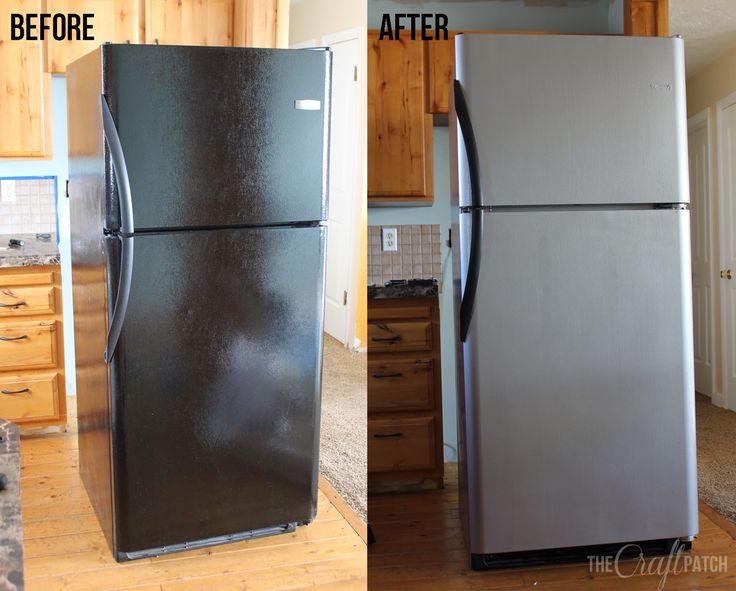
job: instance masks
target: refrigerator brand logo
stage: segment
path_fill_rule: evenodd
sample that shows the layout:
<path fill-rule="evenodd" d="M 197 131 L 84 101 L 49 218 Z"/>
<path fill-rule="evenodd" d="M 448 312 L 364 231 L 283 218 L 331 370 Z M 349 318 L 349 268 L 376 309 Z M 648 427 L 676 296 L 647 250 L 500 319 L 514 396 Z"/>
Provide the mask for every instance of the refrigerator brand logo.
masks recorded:
<path fill-rule="evenodd" d="M 652 83 L 651 82 L 650 87 L 652 90 L 664 92 L 668 92 L 672 90 L 672 85 L 669 83 Z"/>
<path fill-rule="evenodd" d="M 589 566 L 589 573 L 614 573 L 620 578 L 631 578 L 637 576 L 656 575 L 660 577 L 657 587 L 658 591 L 663 591 L 669 575 L 677 576 L 682 573 L 726 573 L 728 569 L 728 555 L 699 555 L 685 554 L 687 545 L 677 542 L 672 547 L 669 554 L 645 558 L 642 548 L 636 544 L 626 544 L 619 549 L 615 556 L 588 556 Z M 638 556 L 632 561 L 631 551 L 638 552 Z"/>
<path fill-rule="evenodd" d="M 401 31 L 408 31 L 412 40 L 420 39 L 424 41 L 435 40 L 448 40 L 448 18 L 446 14 L 440 13 L 383 13 L 379 37 L 379 42 L 385 39 L 392 40 L 401 40 Z"/>
<path fill-rule="evenodd" d="M 95 14 L 87 13 L 80 14 L 72 13 L 59 13 L 55 14 L 45 13 L 10 13 L 11 40 L 16 41 L 20 40 L 37 41 L 42 41 L 50 37 L 58 41 L 64 40 L 89 41 L 95 40 L 92 31 L 93 27 L 92 20 Z"/>

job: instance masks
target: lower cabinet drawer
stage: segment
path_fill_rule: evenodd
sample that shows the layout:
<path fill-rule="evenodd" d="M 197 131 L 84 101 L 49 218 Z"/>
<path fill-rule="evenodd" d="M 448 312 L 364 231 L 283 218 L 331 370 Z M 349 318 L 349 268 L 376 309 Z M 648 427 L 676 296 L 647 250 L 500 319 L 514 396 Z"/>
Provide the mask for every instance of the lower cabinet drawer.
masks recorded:
<path fill-rule="evenodd" d="M 56 325 L 54 321 L 46 321 L 42 322 L 24 322 L 0 323 L 0 370 L 7 370 L 31 368 L 54 367 L 56 363 L 56 338 L 55 333 Z"/>
<path fill-rule="evenodd" d="M 397 419 L 377 419 L 368 421 L 368 472 L 400 471 L 419 469 L 431 469 L 435 467 L 435 454 L 434 417 L 413 417 Z"/>
<path fill-rule="evenodd" d="M 434 406 L 434 377 L 433 364 L 431 360 L 403 360 L 399 361 L 368 361 L 368 412 L 386 412 L 402 410 L 431 410 Z"/>
<path fill-rule="evenodd" d="M 368 346 L 369 352 L 424 351 L 429 351 L 433 348 L 432 327 L 431 321 L 417 321 L 395 322 L 368 322 Z"/>
<path fill-rule="evenodd" d="M 40 374 L 0 376 L 0 418 L 16 422 L 30 421 L 58 417 L 58 374 L 54 373 Z"/>

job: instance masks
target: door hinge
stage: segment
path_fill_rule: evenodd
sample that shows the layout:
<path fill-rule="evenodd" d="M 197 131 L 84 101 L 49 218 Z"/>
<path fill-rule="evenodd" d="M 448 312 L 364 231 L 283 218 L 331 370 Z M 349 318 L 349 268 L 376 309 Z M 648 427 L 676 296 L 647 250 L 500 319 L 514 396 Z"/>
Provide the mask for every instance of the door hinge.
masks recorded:
<path fill-rule="evenodd" d="M 356 81 L 357 83 L 358 77 L 358 72 L 357 65 L 355 65 L 354 68 L 354 81 Z"/>
<path fill-rule="evenodd" d="M 66 198 L 69 198 L 69 181 L 67 178 L 66 182 L 65 191 Z"/>
<path fill-rule="evenodd" d="M 347 305 L 348 292 L 346 291 L 344 291 L 343 294 L 343 304 L 344 306 Z"/>

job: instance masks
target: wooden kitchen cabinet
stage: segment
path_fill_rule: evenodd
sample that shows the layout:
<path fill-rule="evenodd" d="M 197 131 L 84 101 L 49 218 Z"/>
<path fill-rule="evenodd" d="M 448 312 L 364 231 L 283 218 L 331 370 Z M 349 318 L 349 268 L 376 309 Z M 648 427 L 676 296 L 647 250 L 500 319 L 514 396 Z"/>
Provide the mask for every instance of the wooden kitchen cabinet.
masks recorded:
<path fill-rule="evenodd" d="M 425 77 L 424 42 L 418 40 L 378 41 L 378 31 L 368 31 L 368 201 L 370 205 L 402 203 L 411 204 L 431 204 L 433 197 L 432 116 L 425 112 Z"/>
<path fill-rule="evenodd" d="M 0 157 L 22 158 L 49 157 L 51 152 L 50 131 L 50 75 L 45 72 L 44 48 L 40 41 L 10 41 L 10 14 L 16 13 L 42 12 L 43 0 L 3 0 L 0 4 L 0 76 L 2 80 L 0 87 Z"/>
<path fill-rule="evenodd" d="M 624 31 L 625 35 L 643 36 L 669 36 L 669 15 L 668 0 L 624 0 Z"/>
<path fill-rule="evenodd" d="M 374 493 L 442 487 L 444 471 L 440 349 L 439 305 L 437 297 L 408 297 L 410 298 L 368 299 L 368 457 L 369 491 Z"/>
<path fill-rule="evenodd" d="M 426 93 L 426 101 L 425 108 L 428 113 L 437 114 L 449 114 L 449 94 L 454 78 L 454 41 L 457 31 L 449 31 L 447 40 L 435 40 L 426 42 L 425 49 Z"/>
<path fill-rule="evenodd" d="M 66 402 L 61 284 L 61 271 L 58 265 L 50 266 L 8 267 L 0 268 L 0 418 L 25 426 L 65 425 L 66 421 Z"/>
<path fill-rule="evenodd" d="M 142 43 L 144 39 L 144 24 L 141 0 L 46 0 L 48 13 L 87 13 L 95 15 L 92 20 L 94 41 L 65 40 L 59 41 L 50 38 L 46 41 L 48 70 L 52 73 L 65 73 L 67 65 L 98 47 L 102 43 Z"/>
<path fill-rule="evenodd" d="M 195 45 L 232 46 L 234 33 L 234 0 L 146 0 L 145 13 L 147 43 Z"/>

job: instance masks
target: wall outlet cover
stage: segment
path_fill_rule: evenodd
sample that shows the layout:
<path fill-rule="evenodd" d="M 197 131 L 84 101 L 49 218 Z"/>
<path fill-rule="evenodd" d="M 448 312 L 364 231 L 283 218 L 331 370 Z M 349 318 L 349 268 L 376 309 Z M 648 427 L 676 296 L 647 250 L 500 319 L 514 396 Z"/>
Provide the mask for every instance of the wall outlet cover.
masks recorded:
<path fill-rule="evenodd" d="M 0 202 L 16 202 L 16 181 L 9 179 L 0 180 Z"/>
<path fill-rule="evenodd" d="M 382 248 L 384 252 L 393 252 L 398 251 L 398 235 L 397 228 L 382 228 Z"/>

